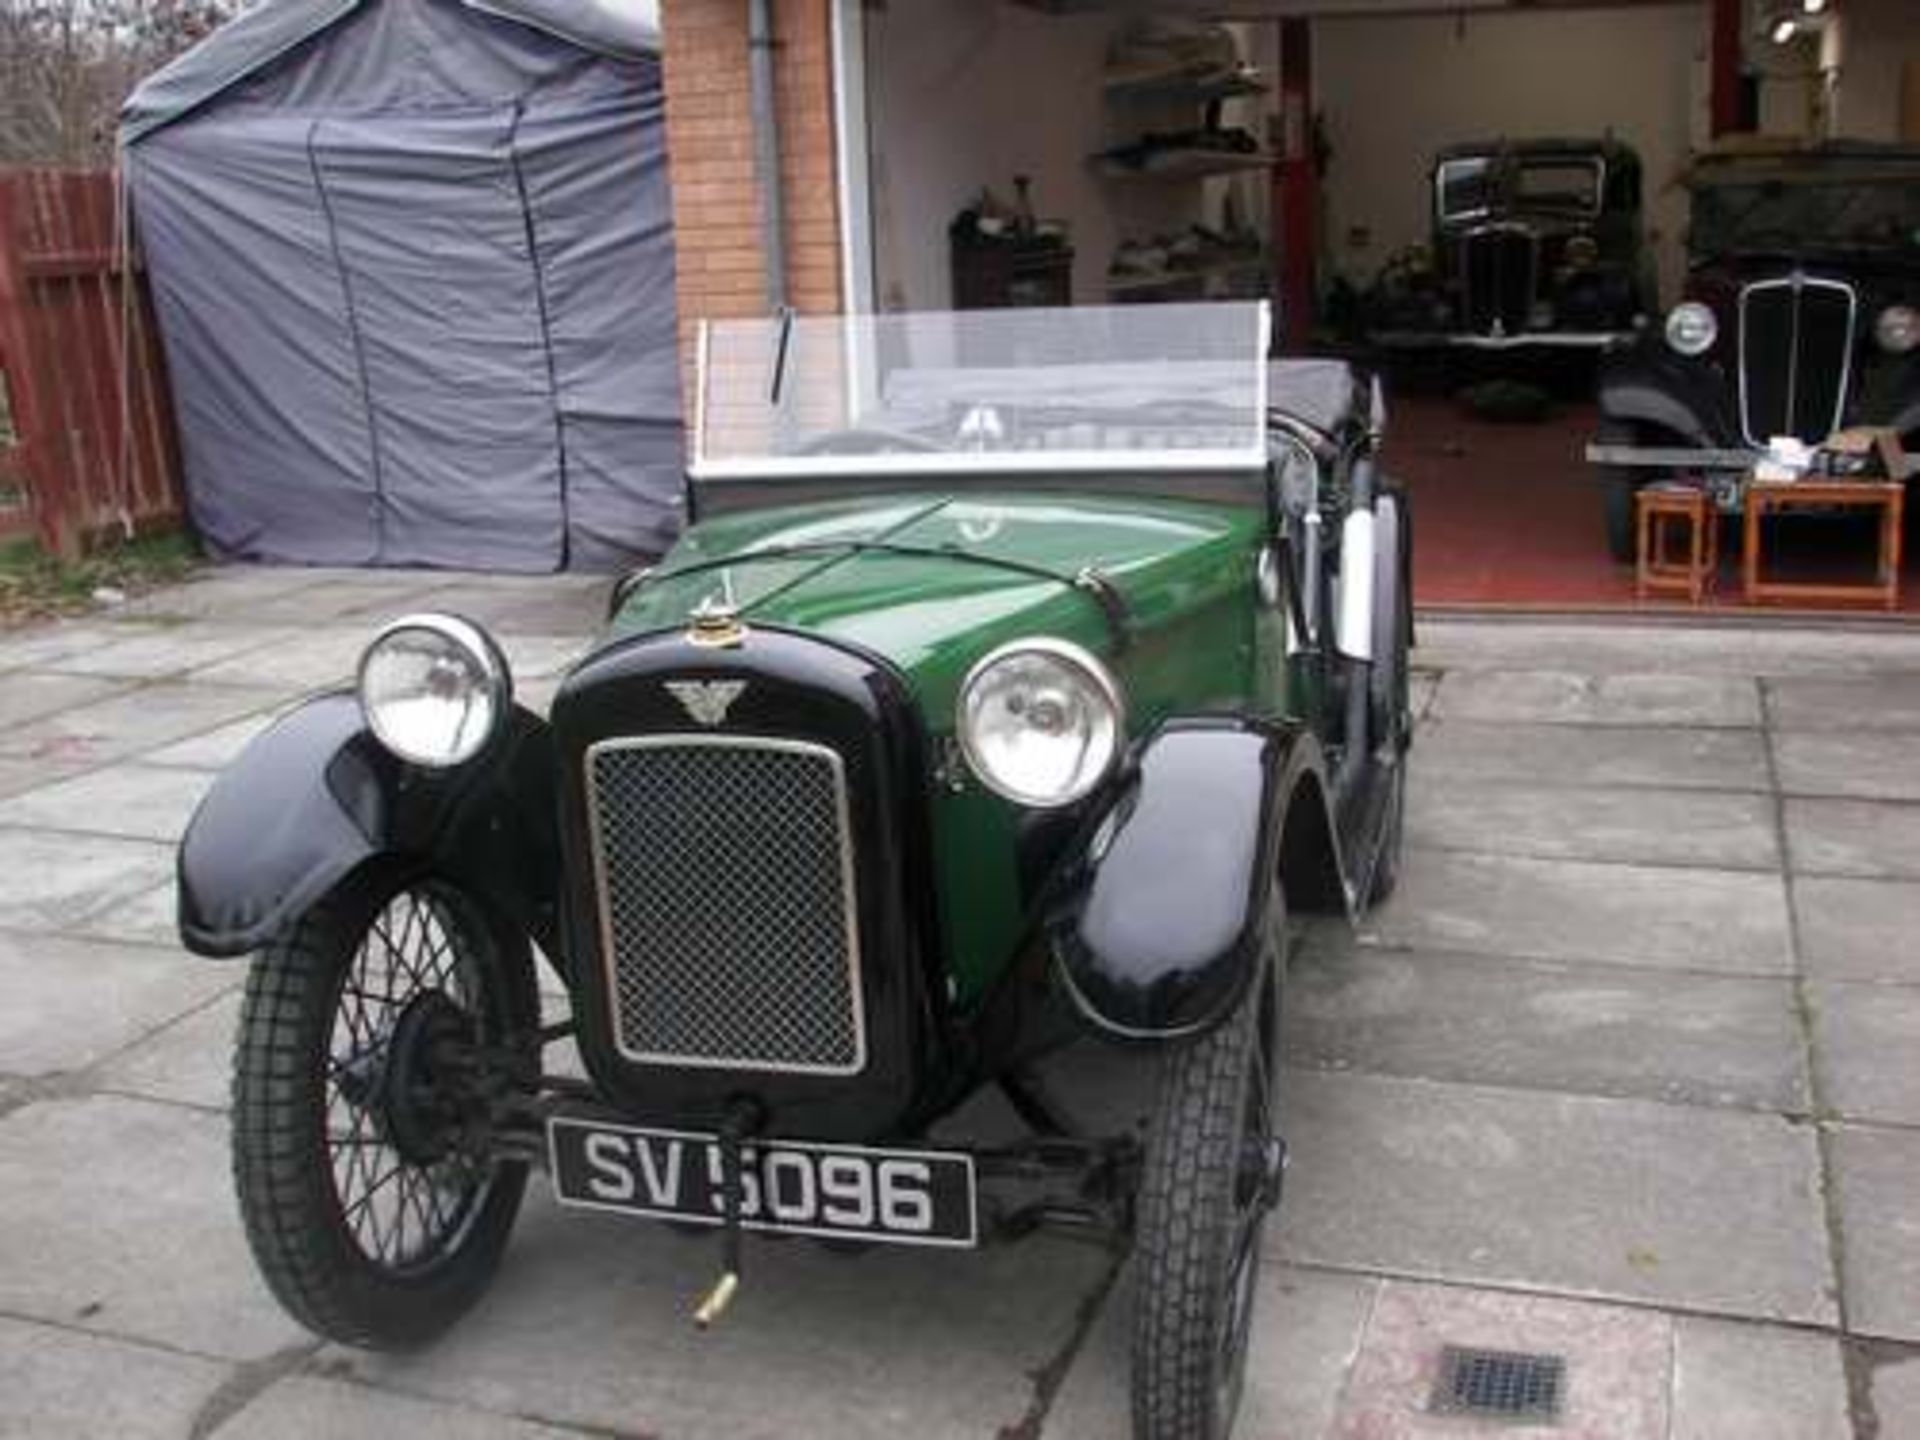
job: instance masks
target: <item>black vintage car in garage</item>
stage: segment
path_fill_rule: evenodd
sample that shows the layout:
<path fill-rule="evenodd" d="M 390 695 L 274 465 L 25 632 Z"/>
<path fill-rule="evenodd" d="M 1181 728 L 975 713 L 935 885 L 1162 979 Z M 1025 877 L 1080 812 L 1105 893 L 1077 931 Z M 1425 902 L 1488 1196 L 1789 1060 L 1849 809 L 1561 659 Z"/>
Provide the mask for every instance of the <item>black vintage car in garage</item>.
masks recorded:
<path fill-rule="evenodd" d="M 1652 305 L 1651 263 L 1643 242 L 1641 165 L 1633 149 L 1611 138 L 1506 140 L 1452 145 L 1438 152 L 1430 174 L 1432 243 L 1397 257 L 1384 268 L 1366 301 L 1370 344 L 1385 351 L 1455 347 L 1494 351 L 1550 347 L 1591 352 L 1631 336 L 1636 323 Z"/>
<path fill-rule="evenodd" d="M 1739 478 L 1774 437 L 1789 437 L 1813 446 L 1845 426 L 1879 426 L 1898 431 L 1908 452 L 1920 443 L 1920 148 L 1860 143 L 1834 143 L 1812 148 L 1746 148 L 1702 155 L 1685 178 L 1693 199 L 1686 297 L 1632 345 L 1607 357 L 1598 379 L 1599 431 L 1587 454 L 1604 481 L 1607 537 L 1616 559 L 1634 559 L 1633 496 L 1644 483 L 1678 474 L 1697 477 L 1714 486 L 1729 509 L 1738 506 Z"/>

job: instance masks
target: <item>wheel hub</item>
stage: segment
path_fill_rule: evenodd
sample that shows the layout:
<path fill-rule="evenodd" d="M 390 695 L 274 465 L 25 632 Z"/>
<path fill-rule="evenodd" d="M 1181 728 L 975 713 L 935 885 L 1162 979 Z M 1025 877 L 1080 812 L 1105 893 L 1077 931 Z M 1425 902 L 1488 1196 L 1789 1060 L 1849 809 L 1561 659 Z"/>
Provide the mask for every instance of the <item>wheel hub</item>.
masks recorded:
<path fill-rule="evenodd" d="M 444 1059 L 452 1049 L 466 1044 L 470 1036 L 470 1018 L 460 1006 L 438 989 L 421 992 L 409 1002 L 381 1040 L 346 1066 L 340 1087 L 349 1100 L 372 1113 L 383 1137 L 411 1164 L 432 1165 L 451 1152 L 458 1130 L 458 1110 L 447 1090 Z"/>

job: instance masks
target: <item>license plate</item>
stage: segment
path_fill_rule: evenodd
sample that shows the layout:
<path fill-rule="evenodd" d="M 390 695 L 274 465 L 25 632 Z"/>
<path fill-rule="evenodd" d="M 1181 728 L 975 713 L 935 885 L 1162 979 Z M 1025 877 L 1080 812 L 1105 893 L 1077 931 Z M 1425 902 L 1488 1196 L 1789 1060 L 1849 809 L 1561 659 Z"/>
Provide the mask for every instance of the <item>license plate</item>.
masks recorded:
<path fill-rule="evenodd" d="M 885 1149 L 758 1139 L 741 1145 L 742 1223 L 745 1229 L 915 1245 L 971 1247 L 979 1243 L 973 1157 L 951 1152 Z M 556 1197 L 561 1204 L 717 1226 L 724 1224 L 722 1150 L 714 1135 L 628 1126 L 557 1115 L 548 1124 L 550 1172 Z"/>

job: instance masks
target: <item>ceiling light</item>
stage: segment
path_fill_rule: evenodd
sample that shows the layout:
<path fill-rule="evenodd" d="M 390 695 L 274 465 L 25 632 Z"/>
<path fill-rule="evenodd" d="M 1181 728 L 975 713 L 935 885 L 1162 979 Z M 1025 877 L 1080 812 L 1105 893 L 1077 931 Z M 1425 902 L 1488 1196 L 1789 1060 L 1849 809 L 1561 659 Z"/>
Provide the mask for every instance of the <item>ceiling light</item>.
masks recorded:
<path fill-rule="evenodd" d="M 1793 16 L 1782 16 L 1773 23 L 1770 32 L 1771 40 L 1778 45 L 1784 45 L 1794 38 L 1798 30 L 1798 21 Z"/>
<path fill-rule="evenodd" d="M 1801 8 L 1804 13 L 1810 15 L 1819 15 L 1828 8 L 1828 0 L 1801 0 Z"/>

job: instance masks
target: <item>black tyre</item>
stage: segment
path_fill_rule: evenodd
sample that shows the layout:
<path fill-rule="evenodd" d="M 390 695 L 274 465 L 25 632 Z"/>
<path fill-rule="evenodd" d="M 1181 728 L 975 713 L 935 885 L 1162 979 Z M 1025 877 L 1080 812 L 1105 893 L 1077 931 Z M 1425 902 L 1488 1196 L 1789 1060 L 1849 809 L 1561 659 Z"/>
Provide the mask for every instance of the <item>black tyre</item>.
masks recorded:
<path fill-rule="evenodd" d="M 1597 468 L 1601 480 L 1604 527 L 1608 550 L 1614 561 L 1632 565 L 1637 559 L 1635 499 L 1642 485 L 1656 476 L 1656 472 L 1632 467 L 1601 466 Z M 1632 425 L 1617 421 L 1602 421 L 1595 437 L 1601 445 L 1636 445 L 1640 437 Z"/>
<path fill-rule="evenodd" d="M 1132 1403 L 1136 1440 L 1224 1440 L 1231 1428 L 1243 1386 L 1266 1215 L 1278 1198 L 1281 1154 L 1275 1115 L 1281 922 L 1276 912 L 1258 979 L 1231 1019 L 1211 1033 L 1168 1052 L 1143 1160 L 1136 1239 L 1137 1290 L 1132 1351 Z"/>
<path fill-rule="evenodd" d="M 496 1268 L 521 1201 L 527 1166 L 473 1153 L 458 1124 L 470 1088 L 445 1073 L 450 1053 L 474 1054 L 475 1044 L 534 1046 L 538 996 L 526 941 L 494 924 L 469 896 L 435 879 L 387 877 L 349 886 L 313 907 L 290 932 L 256 956 L 248 979 L 238 1036 L 233 1087 L 233 1170 L 248 1240 L 262 1275 L 285 1309 L 311 1331 L 338 1342 L 375 1349 L 415 1346 L 439 1334 L 480 1296 Z"/>

